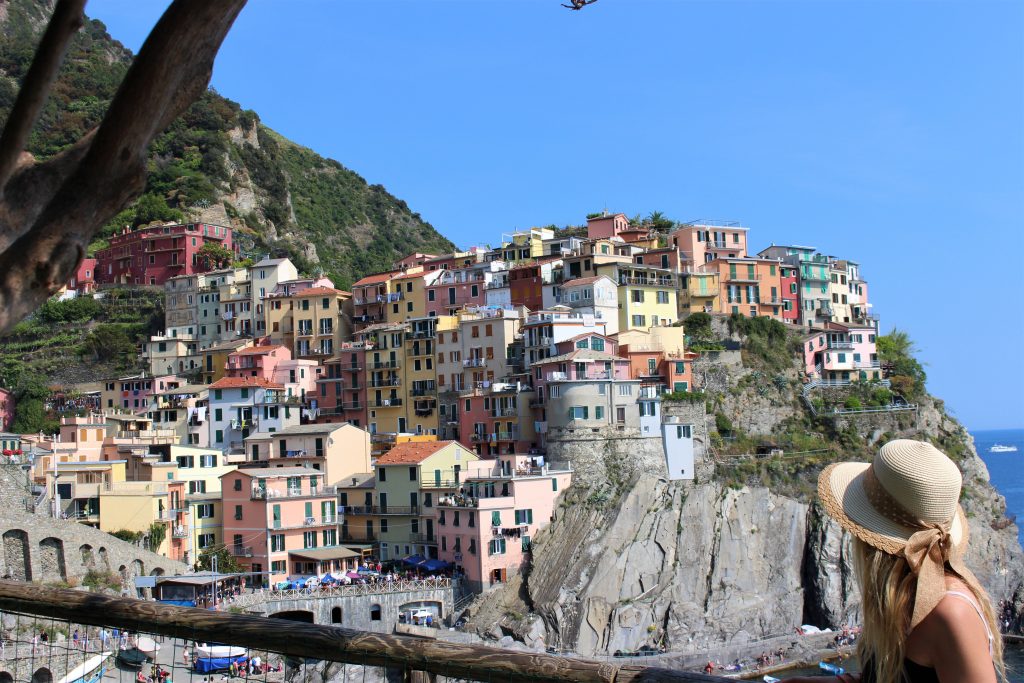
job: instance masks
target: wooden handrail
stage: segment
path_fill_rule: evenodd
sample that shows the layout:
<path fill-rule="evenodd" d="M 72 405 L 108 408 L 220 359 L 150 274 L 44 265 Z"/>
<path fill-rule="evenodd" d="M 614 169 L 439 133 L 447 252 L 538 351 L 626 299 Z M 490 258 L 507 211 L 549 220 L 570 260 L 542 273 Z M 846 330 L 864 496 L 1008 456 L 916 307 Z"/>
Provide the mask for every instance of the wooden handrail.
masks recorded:
<path fill-rule="evenodd" d="M 0 581 L 0 609 L 87 625 L 110 627 L 202 642 L 215 642 L 299 657 L 369 666 L 398 667 L 454 678 L 519 682 L 534 681 L 593 683 L 627 683 L 640 682 L 681 683 L 725 681 L 729 679 L 697 673 L 634 665 L 623 665 L 538 653 L 532 653 L 404 636 L 364 632 L 346 628 L 277 620 L 268 625 L 268 618 L 167 605 L 156 602 L 112 597 L 77 590 L 59 589 L 11 581 Z"/>

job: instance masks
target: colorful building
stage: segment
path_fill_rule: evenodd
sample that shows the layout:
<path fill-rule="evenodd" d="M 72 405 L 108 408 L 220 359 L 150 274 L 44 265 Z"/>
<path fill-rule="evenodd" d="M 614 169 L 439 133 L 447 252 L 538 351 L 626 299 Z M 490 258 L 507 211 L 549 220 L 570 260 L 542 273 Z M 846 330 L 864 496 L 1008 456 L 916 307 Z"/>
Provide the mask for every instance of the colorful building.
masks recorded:
<path fill-rule="evenodd" d="M 458 397 L 460 430 L 458 439 L 462 445 L 480 455 L 490 456 L 535 450 L 539 447 L 535 421 L 528 419 L 532 412 L 531 404 L 535 396 L 534 388 L 517 383 L 494 382 L 471 389 Z"/>
<path fill-rule="evenodd" d="M 615 282 L 605 275 L 579 278 L 565 281 L 559 286 L 553 288 L 553 296 L 547 297 L 544 303 L 544 309 L 552 310 L 559 306 L 567 307 L 583 315 L 589 315 L 606 322 L 606 333 L 615 334 L 619 329 L 619 292 Z"/>
<path fill-rule="evenodd" d="M 531 541 L 553 518 L 558 497 L 571 484 L 572 474 L 570 470 L 555 470 L 541 464 L 536 457 L 521 455 L 502 455 L 493 460 L 481 460 L 469 464 L 458 491 L 439 496 L 431 521 L 436 533 L 439 559 L 452 563 L 465 578 L 472 590 L 479 592 L 507 581 L 525 567 L 531 551 Z"/>
<path fill-rule="evenodd" d="M 259 432 L 246 438 L 247 459 L 245 465 L 249 466 L 254 463 L 265 468 L 282 467 L 306 467 L 323 475 L 323 483 L 333 485 L 355 473 L 369 471 L 371 450 L 370 434 L 364 430 L 346 423 L 338 424 L 314 424 L 292 425 L 274 432 Z"/>
<path fill-rule="evenodd" d="M 684 260 L 693 268 L 720 258 L 745 258 L 747 254 L 747 229 L 732 221 L 706 221 L 702 220 L 685 224 L 670 233 L 669 244 L 679 250 L 684 256 Z"/>
<path fill-rule="evenodd" d="M 232 230 L 228 227 L 199 223 L 143 227 L 133 230 L 126 230 L 109 238 L 109 246 L 96 252 L 95 281 L 99 284 L 163 285 L 170 277 L 206 271 L 215 265 L 200 257 L 199 252 L 205 244 L 212 243 L 227 250 L 236 257 L 239 251 L 232 239 Z"/>
<path fill-rule="evenodd" d="M 304 467 L 240 468 L 221 477 L 223 508 L 223 537 L 228 551 L 239 563 L 245 572 L 261 576 L 263 585 L 272 586 L 292 575 L 311 575 L 309 563 L 336 560 L 343 563 L 355 554 L 339 544 L 339 521 L 336 487 L 325 485 L 323 474 Z M 316 560 L 309 559 L 308 552 L 320 549 Z"/>
<path fill-rule="evenodd" d="M 757 258 L 719 258 L 700 266 L 706 272 L 717 272 L 720 290 L 718 300 L 719 308 L 716 312 L 728 315 L 737 314 L 747 317 L 766 316 L 781 320 L 783 307 L 781 288 L 780 264 L 777 260 Z"/>
<path fill-rule="evenodd" d="M 669 325 L 677 320 L 679 311 L 677 297 L 678 277 L 670 271 L 648 266 L 633 264 L 611 264 L 597 267 L 598 273 L 609 276 L 618 286 L 618 330 L 643 329 L 654 326 Z"/>
<path fill-rule="evenodd" d="M 882 375 L 876 347 L 876 330 L 869 326 L 854 327 L 833 323 L 825 323 L 823 330 L 815 332 L 804 338 L 804 371 L 807 378 L 829 381 L 868 381 L 881 379 Z"/>

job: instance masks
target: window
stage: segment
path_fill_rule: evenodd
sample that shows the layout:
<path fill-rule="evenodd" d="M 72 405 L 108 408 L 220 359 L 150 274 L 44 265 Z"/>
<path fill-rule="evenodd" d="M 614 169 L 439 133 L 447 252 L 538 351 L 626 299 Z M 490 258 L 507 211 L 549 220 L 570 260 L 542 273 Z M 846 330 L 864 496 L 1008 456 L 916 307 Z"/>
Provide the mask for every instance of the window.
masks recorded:
<path fill-rule="evenodd" d="M 211 546 L 215 544 L 215 534 L 211 533 L 207 533 L 203 534 L 199 534 L 197 537 L 197 541 L 199 549 L 204 549 Z"/>
<path fill-rule="evenodd" d="M 666 291 L 660 290 L 656 292 L 657 296 L 657 303 L 662 304 L 669 304 L 669 293 Z"/>
<path fill-rule="evenodd" d="M 285 541 L 285 534 L 272 534 L 270 538 L 271 538 L 271 552 L 282 552 L 286 550 Z"/>
<path fill-rule="evenodd" d="M 477 551 L 476 546 L 476 539 L 471 537 L 469 541 L 468 549 L 471 554 L 475 555 Z"/>
<path fill-rule="evenodd" d="M 574 406 L 569 409 L 569 419 L 573 420 L 582 419 L 588 419 L 588 406 Z"/>
<path fill-rule="evenodd" d="M 242 482 L 240 478 L 236 478 L 235 480 L 234 478 L 234 487 L 233 487 L 235 491 L 241 491 L 242 489 Z"/>
<path fill-rule="evenodd" d="M 501 555 L 506 553 L 506 542 L 504 538 L 499 538 L 489 541 L 489 555 Z"/>
<path fill-rule="evenodd" d="M 516 525 L 529 524 L 533 523 L 532 509 L 514 510 L 514 512 Z"/>
<path fill-rule="evenodd" d="M 387 471 L 385 467 L 378 467 L 377 477 L 378 475 L 378 481 L 383 482 L 387 482 L 386 471 Z"/>
<path fill-rule="evenodd" d="M 203 504 L 197 505 L 197 518 L 202 519 L 208 519 L 214 517 L 214 507 L 212 503 Z"/>
<path fill-rule="evenodd" d="M 618 384 L 618 396 L 631 396 L 633 392 L 632 391 L 632 385 L 626 384 Z"/>
<path fill-rule="evenodd" d="M 644 303 L 644 290 L 631 290 L 631 301 L 634 303 Z"/>
<path fill-rule="evenodd" d="M 475 513 L 471 512 L 467 512 L 467 526 L 473 529 L 476 525 L 475 522 Z"/>
<path fill-rule="evenodd" d="M 492 510 L 492 518 L 491 523 L 493 527 L 501 527 L 501 510 Z"/>
<path fill-rule="evenodd" d="M 371 605 L 370 614 L 371 621 L 381 621 L 381 606 L 377 604 Z"/>
<path fill-rule="evenodd" d="M 677 426 L 677 438 L 691 438 L 691 427 L 688 425 Z"/>
<path fill-rule="evenodd" d="M 438 520 L 439 525 L 444 526 L 446 525 L 446 510 L 440 510 Z"/>
<path fill-rule="evenodd" d="M 235 509 L 234 520 L 243 520 L 243 505 L 235 505 Z"/>
<path fill-rule="evenodd" d="M 633 315 L 631 319 L 633 326 L 638 328 L 646 326 L 646 316 L 642 315 Z"/>
<path fill-rule="evenodd" d="M 307 549 L 317 547 L 317 536 L 315 531 L 307 531 L 303 533 L 303 547 Z"/>
<path fill-rule="evenodd" d="M 218 443 L 223 443 L 223 430 L 215 430 L 215 442 Z"/>
<path fill-rule="evenodd" d="M 598 337 L 592 337 L 591 340 L 591 349 L 595 351 L 604 351 L 605 347 L 605 340 Z"/>
<path fill-rule="evenodd" d="M 594 411 L 595 415 L 595 419 L 600 420 L 604 418 L 604 406 L 596 406 Z"/>
<path fill-rule="evenodd" d="M 222 390 L 218 389 L 214 389 L 214 399 L 217 400 L 221 400 L 222 398 Z"/>

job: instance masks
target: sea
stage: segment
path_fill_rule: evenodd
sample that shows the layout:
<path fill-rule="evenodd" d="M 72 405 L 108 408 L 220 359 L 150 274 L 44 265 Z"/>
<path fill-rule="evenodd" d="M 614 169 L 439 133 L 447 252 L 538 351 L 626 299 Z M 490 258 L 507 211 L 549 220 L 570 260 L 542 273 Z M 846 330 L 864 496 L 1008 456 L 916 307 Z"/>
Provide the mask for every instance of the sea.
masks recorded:
<path fill-rule="evenodd" d="M 1024 546 L 1024 429 L 1003 429 L 1001 430 L 971 430 L 977 452 L 986 463 L 993 486 L 1006 498 L 1008 516 L 1016 516 L 1020 541 Z M 1005 649 L 1005 660 L 1007 667 L 1007 680 L 1011 683 L 1024 683 L 1024 646 L 1008 644 Z M 802 675 L 828 675 L 814 668 L 787 671 L 785 676 Z M 996 444 L 1018 447 L 1016 452 L 993 453 L 989 449 Z M 856 662 L 847 661 L 851 671 L 858 671 Z"/>

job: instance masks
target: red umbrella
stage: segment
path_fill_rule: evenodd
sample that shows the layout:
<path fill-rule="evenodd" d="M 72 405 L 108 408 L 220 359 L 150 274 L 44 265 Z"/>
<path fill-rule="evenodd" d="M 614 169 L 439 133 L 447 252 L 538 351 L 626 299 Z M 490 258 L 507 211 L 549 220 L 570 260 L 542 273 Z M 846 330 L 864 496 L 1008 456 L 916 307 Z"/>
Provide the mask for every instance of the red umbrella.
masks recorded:
<path fill-rule="evenodd" d="M 12 455 L 14 453 L 9 449 L 4 449 L 2 452 L 3 455 L 8 456 Z"/>

